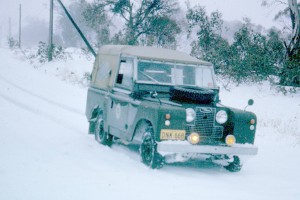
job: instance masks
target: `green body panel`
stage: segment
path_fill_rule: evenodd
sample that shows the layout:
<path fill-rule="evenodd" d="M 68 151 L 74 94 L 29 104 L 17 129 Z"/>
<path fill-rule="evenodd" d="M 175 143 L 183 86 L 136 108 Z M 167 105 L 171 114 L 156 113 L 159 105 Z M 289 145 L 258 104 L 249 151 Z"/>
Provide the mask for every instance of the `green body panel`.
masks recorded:
<path fill-rule="evenodd" d="M 155 99 L 156 100 L 150 101 L 143 101 L 140 105 L 133 124 L 130 125 L 130 131 L 128 132 L 128 136 L 127 138 L 132 140 L 134 139 L 138 140 L 140 139 L 140 135 L 134 135 L 137 126 L 141 121 L 145 121 L 149 122 L 152 126 L 155 136 L 156 140 L 160 142 L 160 130 L 163 129 L 177 129 L 184 130 L 185 124 L 185 109 L 181 107 L 160 103 L 159 101 Z M 165 126 L 165 115 L 170 113 L 171 117 L 171 125 L 169 126 Z M 139 138 L 134 138 L 134 137 L 138 137 Z"/>
<path fill-rule="evenodd" d="M 138 141 L 141 141 L 142 134 L 137 135 L 137 138 L 133 138 L 135 137 L 135 130 L 140 121 L 145 121 L 152 125 L 153 129 L 154 129 L 158 126 L 158 122 L 160 106 L 158 102 L 156 102 L 142 101 L 139 107 L 134 120 L 132 124 L 130 124 L 130 130 L 127 134 L 127 140 L 131 141 L 134 139 Z"/>
<path fill-rule="evenodd" d="M 257 121 L 256 116 L 254 113 L 244 111 L 236 109 L 230 108 L 230 119 L 229 123 L 231 124 L 232 128 L 233 134 L 236 138 L 236 142 L 242 144 L 248 143 L 249 144 L 253 144 L 255 138 L 256 122 L 254 126 L 255 127 L 254 130 L 250 130 L 250 125 L 251 127 L 250 120 L 254 118 L 255 122 Z"/>
<path fill-rule="evenodd" d="M 164 104 L 166 105 L 162 105 L 160 111 L 159 110 L 160 116 L 160 117 L 157 121 L 159 122 L 158 125 L 155 130 L 157 141 L 160 141 L 160 133 L 162 129 L 181 130 L 185 130 L 186 113 L 184 107 L 180 107 Z M 166 119 L 165 118 L 166 113 L 171 115 L 170 124 L 171 125 L 167 126 L 165 124 Z"/>

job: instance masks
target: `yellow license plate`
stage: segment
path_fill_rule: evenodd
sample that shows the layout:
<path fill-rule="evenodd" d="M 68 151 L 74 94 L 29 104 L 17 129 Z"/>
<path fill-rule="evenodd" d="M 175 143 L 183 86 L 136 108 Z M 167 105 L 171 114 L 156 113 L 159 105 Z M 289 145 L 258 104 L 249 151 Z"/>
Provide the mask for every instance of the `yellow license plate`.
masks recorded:
<path fill-rule="evenodd" d="M 166 129 L 162 129 L 160 135 L 160 139 L 163 140 L 185 140 L 186 131 L 184 130 L 174 130 Z"/>

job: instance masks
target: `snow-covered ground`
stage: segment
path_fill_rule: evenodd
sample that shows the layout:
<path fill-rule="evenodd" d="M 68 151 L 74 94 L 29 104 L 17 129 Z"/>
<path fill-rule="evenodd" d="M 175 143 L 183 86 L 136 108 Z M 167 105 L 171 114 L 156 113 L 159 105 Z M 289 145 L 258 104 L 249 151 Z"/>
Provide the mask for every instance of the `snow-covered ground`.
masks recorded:
<path fill-rule="evenodd" d="M 102 146 L 95 142 L 92 136 L 87 134 L 88 124 L 84 115 L 87 88 L 81 84 L 76 84 L 74 80 L 81 82 L 82 74 L 91 70 L 92 61 L 86 61 L 82 58 L 77 58 L 67 62 L 55 62 L 36 69 L 20 56 L 6 49 L 0 49 L 0 200 L 49 200 L 60 199 L 67 200 L 98 199 L 159 200 L 163 199 L 184 200 L 200 199 L 261 200 L 271 199 L 300 200 L 300 93 L 286 96 L 277 93 L 266 83 L 260 85 L 232 87 L 230 92 L 221 89 L 221 98 L 223 104 L 243 109 L 249 98 L 253 98 L 256 104 L 246 109 L 256 113 L 258 117 L 258 123 L 256 143 L 259 149 L 259 154 L 246 162 L 241 172 L 237 173 L 231 173 L 216 165 L 204 162 L 195 162 L 170 164 L 159 170 L 151 170 L 141 163 L 136 149 L 127 147 L 121 144 L 115 144 L 110 148 Z"/>

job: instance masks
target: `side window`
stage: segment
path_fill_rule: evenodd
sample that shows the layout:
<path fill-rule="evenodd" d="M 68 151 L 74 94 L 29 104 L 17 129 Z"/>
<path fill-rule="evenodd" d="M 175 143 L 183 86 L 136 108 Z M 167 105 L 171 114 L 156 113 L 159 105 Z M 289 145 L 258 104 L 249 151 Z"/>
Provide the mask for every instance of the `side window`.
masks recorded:
<path fill-rule="evenodd" d="M 120 62 L 120 66 L 118 74 L 116 83 L 121 85 L 123 87 L 128 88 L 132 88 L 133 82 L 133 59 L 129 58 L 122 58 Z"/>

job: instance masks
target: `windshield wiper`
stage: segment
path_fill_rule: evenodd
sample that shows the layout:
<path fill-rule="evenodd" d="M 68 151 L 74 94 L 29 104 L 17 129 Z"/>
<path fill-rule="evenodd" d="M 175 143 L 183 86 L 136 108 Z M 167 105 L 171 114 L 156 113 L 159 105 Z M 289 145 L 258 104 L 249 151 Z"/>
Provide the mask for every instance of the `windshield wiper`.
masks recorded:
<path fill-rule="evenodd" d="M 137 71 L 142 74 L 151 80 L 154 81 L 154 82 L 159 84 L 160 82 L 154 78 L 147 74 L 141 71 Z"/>

